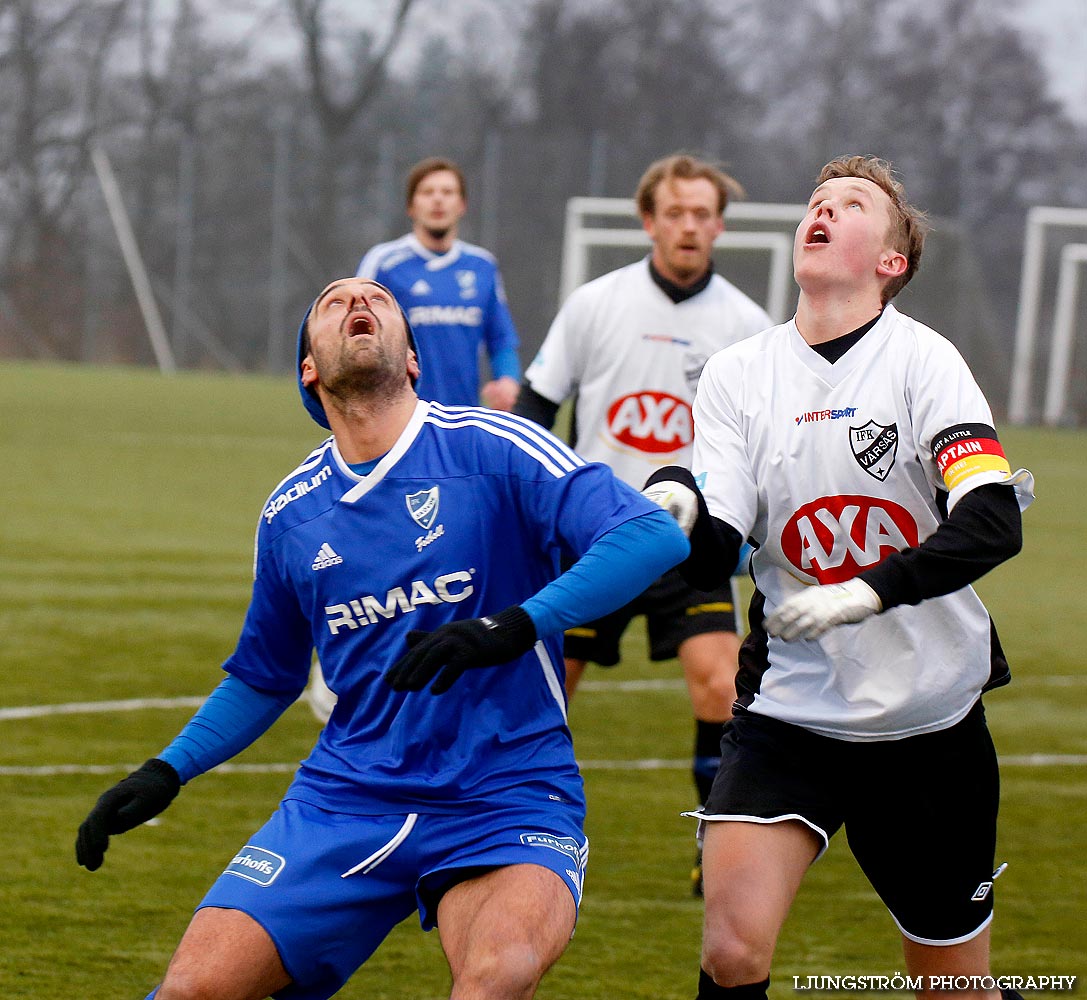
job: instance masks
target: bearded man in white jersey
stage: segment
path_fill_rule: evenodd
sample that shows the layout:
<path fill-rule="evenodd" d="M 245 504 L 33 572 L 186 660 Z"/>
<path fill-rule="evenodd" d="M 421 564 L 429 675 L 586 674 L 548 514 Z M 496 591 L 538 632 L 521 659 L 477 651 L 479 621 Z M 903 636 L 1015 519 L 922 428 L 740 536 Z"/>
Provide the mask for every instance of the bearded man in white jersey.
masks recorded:
<path fill-rule="evenodd" d="M 889 164 L 872 156 L 840 157 L 824 167 L 794 241 L 794 273 L 801 292 L 795 319 L 716 354 L 706 365 L 695 402 L 694 478 L 679 467 L 653 476 L 680 514 L 698 508 L 690 557 L 680 570 L 698 586 L 727 579 L 743 538 L 754 542 L 752 630 L 741 649 L 737 704 L 722 741 L 720 769 L 699 818 L 704 837 L 705 916 L 698 1000 L 752 1000 L 766 996 L 776 940 L 806 871 L 844 825 L 852 853 L 890 911 L 901 936 L 907 973 L 927 991 L 957 977 L 956 996 L 996 999 L 989 963 L 995 857 L 999 771 L 980 696 L 1011 678 L 994 626 L 970 584 L 1021 548 L 1021 513 L 1034 497 L 1030 473 L 1011 470 L 993 428 L 991 412 L 967 365 L 949 341 L 896 310 L 890 301 L 917 270 L 926 227 L 923 216 L 909 204 Z"/>
<path fill-rule="evenodd" d="M 638 489 L 655 469 L 672 464 L 689 465 L 693 435 L 691 408 L 699 375 L 708 357 L 724 347 L 773 325 L 768 313 L 713 269 L 712 251 L 730 195 L 742 193 L 738 183 L 711 164 L 680 153 L 656 161 L 644 172 L 634 200 L 653 248 L 646 258 L 604 275 L 577 289 L 562 306 L 527 374 L 515 411 L 551 428 L 562 401 L 575 395 L 572 442 L 581 455 L 609 465 L 619 478 Z M 727 580 L 710 593 L 697 592 L 671 571 L 633 602 L 608 617 L 568 631 L 565 638 L 567 689 L 571 696 L 589 661 L 608 668 L 620 662 L 620 639 L 634 615 L 646 615 L 651 660 L 680 659 L 696 724 L 691 772 L 700 803 L 705 801 L 716 769 L 721 725 L 731 715 L 738 646 L 732 591 Z M 699 861 L 691 875 L 695 895 L 702 893 Z"/>

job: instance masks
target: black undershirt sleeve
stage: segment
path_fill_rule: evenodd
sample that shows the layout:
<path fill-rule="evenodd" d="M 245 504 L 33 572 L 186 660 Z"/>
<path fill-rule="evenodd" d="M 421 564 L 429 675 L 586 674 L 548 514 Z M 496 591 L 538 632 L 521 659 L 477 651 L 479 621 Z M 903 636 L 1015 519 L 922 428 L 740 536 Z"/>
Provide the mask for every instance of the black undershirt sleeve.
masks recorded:
<path fill-rule="evenodd" d="M 549 430 L 553 427 L 560 404 L 553 402 L 533 389 L 530 383 L 525 382 L 521 387 L 516 405 L 513 412 L 529 419 Z"/>
<path fill-rule="evenodd" d="M 705 517 L 700 516 L 690 537 L 691 553 L 677 568 L 689 586 L 702 591 L 711 591 L 725 585 L 736 570 L 743 542 L 740 532 L 728 523 L 707 513 Z"/>
<path fill-rule="evenodd" d="M 969 492 L 960 499 L 946 520 L 921 545 L 893 553 L 878 564 L 858 575 L 879 595 L 884 610 L 902 604 L 915 605 L 926 599 L 949 594 L 973 582 L 998 565 L 1018 553 L 1022 546 L 1021 514 L 1013 487 L 1005 484 L 985 484 Z"/>
<path fill-rule="evenodd" d="M 698 503 L 698 516 L 689 538 L 691 551 L 687 559 L 676 567 L 686 582 L 696 590 L 711 591 L 727 583 L 737 566 L 743 538 L 737 529 L 710 514 L 703 495 L 690 471 L 678 466 L 666 466 L 654 472 L 645 483 L 646 488 L 660 481 L 675 481 L 691 489 L 696 495 Z"/>

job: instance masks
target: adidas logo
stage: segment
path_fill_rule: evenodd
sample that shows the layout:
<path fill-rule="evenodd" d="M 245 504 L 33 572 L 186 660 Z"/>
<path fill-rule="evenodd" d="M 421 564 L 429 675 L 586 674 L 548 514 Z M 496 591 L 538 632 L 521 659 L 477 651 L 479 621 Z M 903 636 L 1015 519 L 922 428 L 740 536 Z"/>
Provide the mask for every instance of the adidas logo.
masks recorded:
<path fill-rule="evenodd" d="M 325 542 L 318 551 L 312 564 L 312 569 L 316 571 L 343 563 L 343 558 L 336 553 L 332 548 L 329 543 Z"/>
<path fill-rule="evenodd" d="M 417 296 L 430 294 L 432 290 L 428 283 L 424 279 L 420 278 L 410 287 L 410 293 Z"/>

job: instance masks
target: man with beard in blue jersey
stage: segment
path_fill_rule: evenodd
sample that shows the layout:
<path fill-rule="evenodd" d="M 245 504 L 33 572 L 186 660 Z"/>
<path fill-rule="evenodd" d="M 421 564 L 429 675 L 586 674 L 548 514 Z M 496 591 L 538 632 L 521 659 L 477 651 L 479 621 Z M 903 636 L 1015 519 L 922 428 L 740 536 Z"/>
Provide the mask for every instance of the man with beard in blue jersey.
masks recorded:
<path fill-rule="evenodd" d="M 163 811 L 185 783 L 249 746 L 301 694 L 315 647 L 339 702 L 271 819 L 236 854 L 202 901 L 154 995 L 159 999 L 276 997 L 322 1000 L 335 994 L 401 920 L 418 910 L 423 929 L 438 928 L 457 1000 L 530 998 L 573 934 L 588 848 L 583 830 L 584 797 L 566 718 L 561 638 L 564 628 L 622 605 L 690 551 L 682 532 L 664 511 L 527 420 L 481 408 L 448 408 L 418 399 L 413 385 L 421 370 L 409 322 L 391 292 L 371 279 L 335 280 L 316 299 L 299 331 L 299 388 L 307 411 L 333 434 L 274 489 L 259 518 L 252 599 L 236 650 L 223 665 L 227 676 L 170 746 L 102 795 L 78 832 L 77 861 L 92 871 L 101 866 L 110 836 L 129 830 Z M 562 557 L 577 561 L 560 574 Z"/>

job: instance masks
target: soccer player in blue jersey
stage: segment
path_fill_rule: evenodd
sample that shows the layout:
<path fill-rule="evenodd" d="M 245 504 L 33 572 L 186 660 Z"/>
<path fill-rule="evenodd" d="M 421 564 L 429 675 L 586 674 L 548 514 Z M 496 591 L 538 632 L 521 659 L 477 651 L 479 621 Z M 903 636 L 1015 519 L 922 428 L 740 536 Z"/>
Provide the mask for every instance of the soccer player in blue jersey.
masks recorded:
<path fill-rule="evenodd" d="M 157 991 L 157 999 L 278 997 L 322 1000 L 335 994 L 399 922 L 417 910 L 424 929 L 438 928 L 457 1000 L 529 998 L 571 937 L 580 901 L 588 846 L 583 830 L 584 796 L 567 724 L 561 637 L 565 627 L 620 606 L 690 551 L 685 537 L 666 512 L 526 419 L 476 407 L 447 407 L 418 399 L 412 385 L 421 372 L 410 325 L 391 292 L 374 281 L 353 276 L 330 283 L 311 307 L 299 333 L 299 388 L 307 411 L 333 433 L 274 489 L 259 518 L 252 599 L 236 649 L 223 666 L 228 675 L 169 747 L 103 794 L 78 831 L 76 859 L 91 871 L 101 866 L 111 836 L 131 829 L 164 810 L 184 784 L 242 750 L 270 727 L 303 690 L 315 647 L 339 702 L 271 819 L 236 852 L 195 913 Z M 558 569 L 563 556 L 578 560 L 564 574 Z"/>
<path fill-rule="evenodd" d="M 412 223 L 411 233 L 374 247 L 362 258 L 356 274 L 381 281 L 404 307 L 428 364 L 416 387 L 420 398 L 450 405 L 474 405 L 480 401 L 492 408 L 510 412 L 516 402 L 521 372 L 518 350 L 519 340 L 507 303 L 498 263 L 489 251 L 458 239 L 458 226 L 467 209 L 466 183 L 460 168 L 447 158 L 431 157 L 417 163 L 409 173 L 406 185 L 406 208 Z M 492 378 L 481 387 L 479 356 L 482 346 L 487 351 Z"/>

